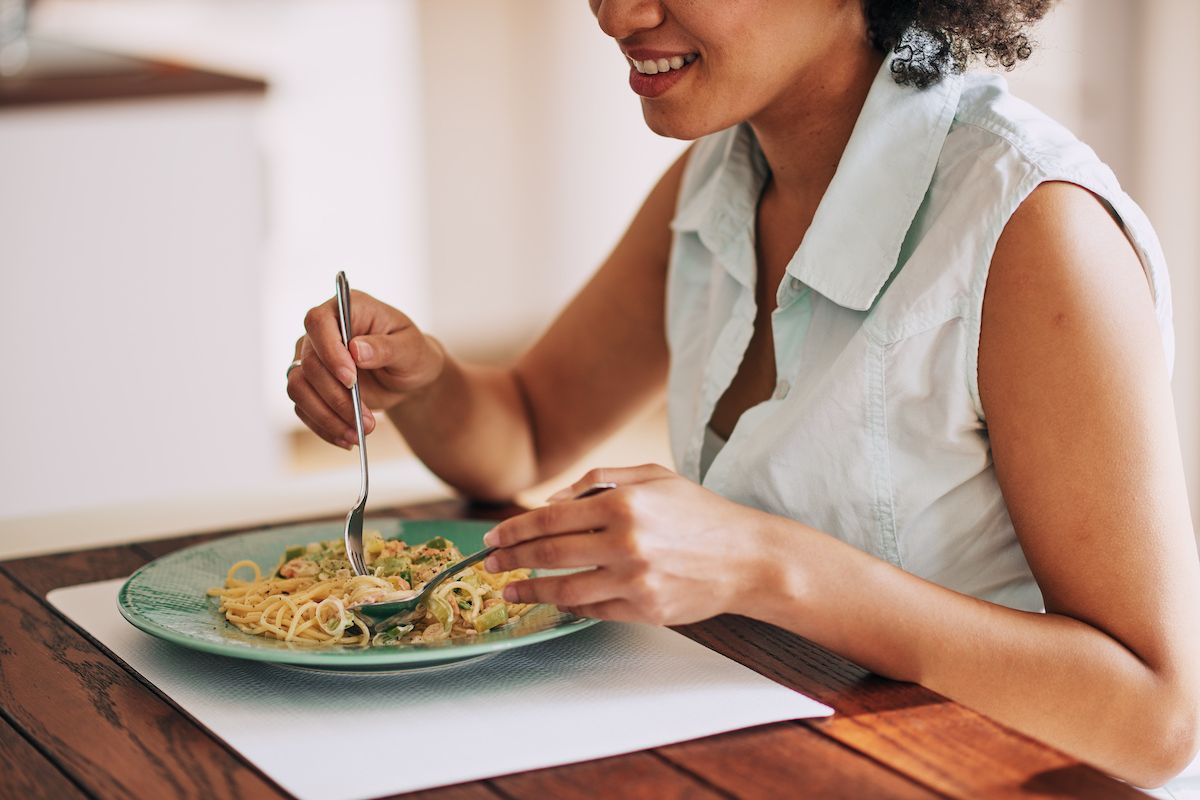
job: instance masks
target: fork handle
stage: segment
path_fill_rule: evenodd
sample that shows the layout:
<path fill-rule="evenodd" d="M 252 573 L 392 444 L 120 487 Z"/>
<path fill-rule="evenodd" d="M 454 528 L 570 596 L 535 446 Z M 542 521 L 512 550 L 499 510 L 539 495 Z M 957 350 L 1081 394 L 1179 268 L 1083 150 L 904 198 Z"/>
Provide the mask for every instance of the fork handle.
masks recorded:
<path fill-rule="evenodd" d="M 423 595 L 428 596 L 434 588 L 450 577 L 458 574 L 463 570 L 487 558 L 497 548 L 493 547 L 487 547 L 467 557 L 466 557 L 440 572 L 429 581 L 422 590 Z"/>
<path fill-rule="evenodd" d="M 491 546 L 483 549 L 457 562 L 436 575 L 422 588 L 422 593 L 427 595 L 432 589 L 451 576 L 459 574 L 462 570 L 484 560 L 495 551 L 497 547 Z M 615 483 L 604 482 L 593 484 L 576 495 L 573 499 L 582 499 L 616 487 Z"/>
<path fill-rule="evenodd" d="M 368 494 L 368 469 L 365 442 L 365 434 L 359 384 L 356 379 L 350 390 L 354 413 L 360 464 L 360 489 L 358 503 L 364 503 Z M 335 281 L 339 328 L 343 344 L 348 349 L 349 342 L 352 337 L 350 293 L 350 288 L 344 271 L 338 271 Z"/>

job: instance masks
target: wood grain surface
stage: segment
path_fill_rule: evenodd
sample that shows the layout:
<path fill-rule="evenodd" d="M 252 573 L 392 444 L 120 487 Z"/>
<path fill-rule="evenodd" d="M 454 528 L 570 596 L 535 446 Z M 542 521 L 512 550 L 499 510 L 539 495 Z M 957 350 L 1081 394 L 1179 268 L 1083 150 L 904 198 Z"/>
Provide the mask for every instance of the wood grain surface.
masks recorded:
<path fill-rule="evenodd" d="M 68 780 L 55 764 L 39 752 L 10 725 L 0 720 L 0 786 L 5 796 L 26 798 L 49 797 L 73 800 L 87 796 Z"/>
<path fill-rule="evenodd" d="M 0 575 L 0 704 L 8 721 L 58 764 L 74 783 L 99 796 L 119 798 L 182 797 L 275 797 L 280 793 L 266 780 L 137 679 L 122 666 L 29 593 L 21 590 L 8 575 Z"/>
<path fill-rule="evenodd" d="M 474 800 L 613 797 L 631 798 L 826 797 L 836 798 L 1029 797 L 1145 798 L 1142 794 L 1054 750 L 921 687 L 882 679 L 796 635 L 757 621 L 729 616 L 677 629 L 689 637 L 837 710 L 832 719 L 774 724 L 622 756 L 501 777 L 408 795 L 427 800 Z M 220 532 L 0 563 L 0 769 L 4 769 L 3 796 L 106 797 L 287 797 L 269 779 L 184 714 L 117 659 L 61 617 L 43 599 L 52 588 L 125 576 L 152 558 L 235 531 Z M 512 506 L 482 506 L 448 501 L 374 512 L 410 518 L 501 519 L 520 510 Z M 513 732 L 517 746 L 536 746 L 536 736 L 526 741 Z"/>

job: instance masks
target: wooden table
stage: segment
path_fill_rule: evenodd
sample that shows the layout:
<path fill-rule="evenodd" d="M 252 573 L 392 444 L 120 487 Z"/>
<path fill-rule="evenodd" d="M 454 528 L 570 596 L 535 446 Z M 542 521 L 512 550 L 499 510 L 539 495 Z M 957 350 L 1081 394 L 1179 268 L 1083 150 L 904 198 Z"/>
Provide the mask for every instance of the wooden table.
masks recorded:
<path fill-rule="evenodd" d="M 639 798 L 790 797 L 902 798 L 1024 796 L 1144 798 L 1139 792 L 1085 765 L 921 687 L 882 679 L 796 636 L 745 618 L 723 617 L 680 629 L 684 634 L 836 709 L 831 719 L 775 724 L 612 758 L 479 781 L 411 795 L 446 800 L 476 800 L 605 797 Z M 277 798 L 288 795 L 49 607 L 43 597 L 53 588 L 125 576 L 150 559 L 221 533 L 0 562 L 0 797 Z M 483 509 L 449 501 L 394 510 L 402 518 L 502 518 L 516 509 Z"/>

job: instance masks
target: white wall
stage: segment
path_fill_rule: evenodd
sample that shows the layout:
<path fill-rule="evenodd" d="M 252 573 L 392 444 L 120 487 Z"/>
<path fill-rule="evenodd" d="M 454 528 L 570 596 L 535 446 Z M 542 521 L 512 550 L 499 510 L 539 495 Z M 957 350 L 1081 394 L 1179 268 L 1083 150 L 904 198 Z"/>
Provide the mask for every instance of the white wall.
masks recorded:
<path fill-rule="evenodd" d="M 231 3 L 202 0 L 40 0 L 34 26 L 41 32 L 148 56 L 167 57 L 263 76 L 271 85 L 261 131 L 270 200 L 263 358 L 267 391 L 275 390 L 305 309 L 330 293 L 332 272 L 345 267 L 356 285 L 386 298 L 462 352 L 487 356 L 509 355 L 533 338 L 603 259 L 652 185 L 685 145 L 655 136 L 642 123 L 638 100 L 626 84 L 627 63 L 597 26 L 586 3 L 557 0 L 241 0 Z M 290 424 L 290 406 L 281 392 L 272 392 L 275 421 Z"/>
<path fill-rule="evenodd" d="M 427 69 L 424 80 L 431 263 L 436 331 L 458 353 L 505 356 L 531 340 L 603 260 L 658 177 L 682 150 L 685 144 L 655 136 L 643 124 L 638 99 L 627 87 L 627 65 L 612 41 L 599 30 L 585 3 L 559 0 L 425 0 L 421 4 L 421 31 Z"/>
<path fill-rule="evenodd" d="M 1133 134 L 1137 165 L 1137 180 L 1130 189 L 1157 227 L 1170 268 L 1175 308 L 1176 353 L 1174 389 L 1178 422 L 1189 485 L 1193 520 L 1200 519 L 1200 90 L 1195 85 L 1200 72 L 1200 52 L 1195 43 L 1200 34 L 1200 4 L 1194 0 L 1129 0 L 1141 17 L 1136 40 L 1141 56 L 1136 74 L 1136 102 L 1129 117 L 1137 123 Z"/>
<path fill-rule="evenodd" d="M 330 293 L 333 271 L 346 267 L 355 283 L 398 305 L 466 355 L 508 356 L 530 341 L 603 258 L 657 176 L 682 149 L 682 143 L 659 139 L 644 127 L 621 57 L 579 0 L 39 0 L 35 27 L 77 39 L 264 75 L 273 84 L 259 137 L 267 160 L 268 228 L 257 395 L 264 407 L 261 423 L 281 430 L 293 424 L 280 379 L 305 307 Z M 1200 509 L 1200 186 L 1200 95 L 1191 85 L 1200 68 L 1192 40 L 1200 30 L 1196 0 L 1062 0 L 1039 30 L 1036 57 L 1009 76 L 1014 89 L 1067 124 L 1104 157 L 1155 222 L 1172 268 L 1178 340 L 1175 393 L 1193 508 Z"/>
<path fill-rule="evenodd" d="M 295 492 L 329 502 L 341 477 L 331 474 L 322 491 L 297 483 L 280 457 L 294 420 L 281 380 L 305 309 L 329 295 L 335 269 L 347 268 L 355 285 L 381 295 L 467 353 L 507 355 L 527 343 L 603 258 L 649 187 L 683 145 L 659 139 L 645 129 L 619 53 L 596 28 L 585 3 L 356 0 L 173 0 L 41 0 L 34 21 L 34 34 L 130 53 L 265 77 L 271 87 L 259 112 L 243 115 L 237 159 L 217 167 L 187 150 L 214 142 L 223 117 L 193 118 L 165 99 L 135 103 L 148 130 L 118 151 L 81 146 L 93 129 L 71 123 L 55 132 L 33 127 L 4 143 L 25 171 L 7 171 L 5 217 L 30 222 L 28 241 L 5 236 L 5 266 L 17 265 L 18 245 L 37 258 L 37 280 L 17 285 L 18 293 L 49 298 L 73 324 L 52 329 L 41 339 L 59 353 L 86 336 L 104 354 L 60 370 L 29 347 L 35 387 L 54 371 L 69 382 L 46 385 L 69 406 L 54 405 L 48 425 L 57 438 L 45 461 L 14 480 L 43 430 L 29 421 L 45 410 L 35 389 L 18 389 L 5 404 L 6 494 L 0 510 L 0 547 L 36 548 L 44 531 L 77 532 L 85 518 L 89 543 L 194 525 L 199 506 L 213 510 L 204 523 L 267 518 L 314 504 L 277 502 Z M 68 236 L 46 245 L 62 227 L 59 209 L 100 207 L 94 219 L 152 256 L 127 264 L 129 252 L 108 239 Z M 196 243 L 170 226 L 144 228 L 149 213 L 178 195 L 209 237 Z M 121 353 L 137 350 L 132 318 L 112 310 L 143 307 L 153 335 L 128 379 L 122 379 Z M 95 125 L 129 132 L 118 105 L 81 106 Z M 80 385 L 129 413 L 115 417 L 104 403 L 72 404 Z M 12 338 L 43 327 L 40 317 L 12 315 Z M 400 472 L 422 494 L 435 485 L 425 474 Z M 62 182 L 93 168 L 85 194 Z M 193 189 L 237 177 L 216 194 Z M 546 74 L 544 58 L 573 67 Z M 153 413 L 139 415 L 135 402 L 148 397 Z M 236 259 L 222 242 L 241 236 Z M 55 481 L 46 481 L 46 463 L 59 465 Z M 155 140 L 175 147 L 160 160 Z M 113 277 L 116 263 L 126 267 L 127 279 Z M 379 484 L 373 494 L 403 495 Z M 125 512 L 129 502 L 153 514 Z"/>
<path fill-rule="evenodd" d="M 281 446 L 254 411 L 264 404 L 258 356 L 263 201 L 254 136 L 258 95 L 5 109 L 0 114 L 0 242 L 5 304 L 0 320 L 0 339 L 6 346 L 0 438 L 0 517 L 147 500 L 168 495 L 235 488 L 282 469 Z"/>
<path fill-rule="evenodd" d="M 427 258 L 425 180 L 420 123 L 421 65 L 416 3 L 393 0 L 244 0 L 217 3 L 210 0 L 41 0 L 34 8 L 34 32 L 129 53 L 249 74 L 267 80 L 269 89 L 257 134 L 264 157 L 268 206 L 263 275 L 263 331 L 257 342 L 262 363 L 260 378 L 271 425 L 281 431 L 298 426 L 281 380 L 308 308 L 332 296 L 334 274 L 345 268 L 353 287 L 404 300 L 406 310 L 418 321 L 429 320 L 431 304 Z"/>

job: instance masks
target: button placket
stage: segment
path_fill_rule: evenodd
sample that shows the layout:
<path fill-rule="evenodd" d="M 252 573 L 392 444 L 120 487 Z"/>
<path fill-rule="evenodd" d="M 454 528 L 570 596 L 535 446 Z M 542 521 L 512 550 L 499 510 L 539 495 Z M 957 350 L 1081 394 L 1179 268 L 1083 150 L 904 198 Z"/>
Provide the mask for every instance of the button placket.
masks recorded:
<path fill-rule="evenodd" d="M 796 339 L 806 327 L 805 321 L 809 312 L 808 305 L 809 289 L 803 282 L 793 276 L 785 276 L 781 282 L 778 292 L 779 305 L 771 314 L 772 331 L 775 345 L 775 362 L 777 381 L 771 396 L 771 400 L 781 400 L 787 397 L 791 389 L 790 381 L 781 375 L 795 375 L 794 353 L 799 344 Z"/>

